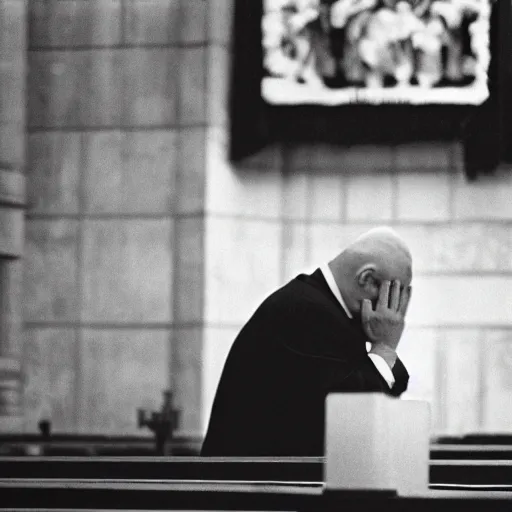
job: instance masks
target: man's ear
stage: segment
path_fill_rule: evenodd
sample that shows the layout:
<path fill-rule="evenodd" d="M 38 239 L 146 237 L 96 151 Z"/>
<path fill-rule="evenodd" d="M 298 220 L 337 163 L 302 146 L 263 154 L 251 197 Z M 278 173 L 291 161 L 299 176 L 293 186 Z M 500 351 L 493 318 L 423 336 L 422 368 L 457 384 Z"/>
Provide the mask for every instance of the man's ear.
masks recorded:
<path fill-rule="evenodd" d="M 379 284 L 375 276 L 376 267 L 372 264 L 367 264 L 360 269 L 358 273 L 357 281 L 359 286 L 367 293 L 372 296 L 379 292 Z"/>

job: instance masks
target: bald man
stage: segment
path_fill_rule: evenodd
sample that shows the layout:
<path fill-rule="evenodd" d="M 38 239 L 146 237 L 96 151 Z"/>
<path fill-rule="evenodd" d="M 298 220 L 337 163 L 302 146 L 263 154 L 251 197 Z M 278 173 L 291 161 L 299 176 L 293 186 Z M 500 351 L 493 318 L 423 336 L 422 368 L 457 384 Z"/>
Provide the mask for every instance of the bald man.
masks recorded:
<path fill-rule="evenodd" d="M 207 456 L 322 456 L 324 449 L 324 432 L 325 398 L 329 392 L 381 392 L 397 397 L 406 390 L 409 376 L 395 352 L 404 328 L 404 321 L 411 293 L 412 261 L 409 249 L 399 236 L 389 228 L 376 228 L 364 234 L 327 264 L 322 266 L 310 275 L 301 274 L 272 294 L 263 302 L 239 333 L 233 344 L 225 364 L 214 401 L 207 433 L 201 454 Z"/>

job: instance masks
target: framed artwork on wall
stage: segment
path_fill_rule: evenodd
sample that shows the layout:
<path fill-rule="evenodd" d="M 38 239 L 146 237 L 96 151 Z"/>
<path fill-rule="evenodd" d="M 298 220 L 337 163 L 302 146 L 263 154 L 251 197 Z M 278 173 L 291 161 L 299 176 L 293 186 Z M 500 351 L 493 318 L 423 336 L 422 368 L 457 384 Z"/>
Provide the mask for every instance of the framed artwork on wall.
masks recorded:
<path fill-rule="evenodd" d="M 263 0 L 262 37 L 264 74 L 261 85 L 264 100 L 272 105 L 293 104 L 313 104 L 326 105 L 395 103 L 408 104 L 482 104 L 489 96 L 487 77 L 490 59 L 490 26 L 491 0 Z"/>
<path fill-rule="evenodd" d="M 321 142 L 345 145 L 364 144 L 391 144 L 414 141 L 445 140 L 461 140 L 466 144 L 465 156 L 469 173 L 493 168 L 506 151 L 510 123 L 506 119 L 507 90 L 512 90 L 510 49 L 511 15 L 511 0 L 236 0 L 235 5 L 231 94 L 231 155 L 233 160 L 241 159 L 271 143 L 295 144 Z"/>

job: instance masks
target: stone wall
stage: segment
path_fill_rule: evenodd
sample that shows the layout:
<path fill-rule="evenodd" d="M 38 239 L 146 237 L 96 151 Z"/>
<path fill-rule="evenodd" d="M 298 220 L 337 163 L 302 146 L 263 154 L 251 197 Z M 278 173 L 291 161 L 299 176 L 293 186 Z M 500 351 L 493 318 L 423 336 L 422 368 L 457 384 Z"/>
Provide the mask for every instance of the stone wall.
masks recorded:
<path fill-rule="evenodd" d="M 26 329 L 25 366 L 25 402 L 26 430 L 33 431 L 41 418 L 50 417 L 55 431 L 136 433 L 136 407 L 160 408 L 163 390 L 170 385 L 171 366 L 183 373 L 172 344 L 183 307 L 172 300 L 183 286 L 181 277 L 192 260 L 183 261 L 182 249 L 187 240 L 188 225 L 198 212 L 186 198 L 198 201 L 204 172 L 202 135 L 205 121 L 204 69 L 207 41 L 207 3 L 202 0 L 34 0 L 29 2 L 28 153 L 28 197 L 24 315 Z M 194 188 L 193 175 L 199 180 L 199 189 Z M 182 378 L 173 374 L 173 385 Z"/>

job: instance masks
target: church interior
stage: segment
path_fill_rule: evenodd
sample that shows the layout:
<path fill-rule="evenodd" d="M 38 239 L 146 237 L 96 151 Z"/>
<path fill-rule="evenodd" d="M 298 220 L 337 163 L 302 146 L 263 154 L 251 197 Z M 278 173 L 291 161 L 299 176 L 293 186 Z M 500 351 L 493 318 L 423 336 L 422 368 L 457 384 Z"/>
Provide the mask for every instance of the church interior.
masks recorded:
<path fill-rule="evenodd" d="M 339 506 L 338 495 L 318 503 L 319 483 L 309 495 L 303 482 L 322 482 L 324 460 L 266 462 L 257 468 L 241 461 L 217 462 L 204 469 L 197 460 L 222 370 L 235 337 L 266 296 L 302 272 L 309 274 L 368 229 L 383 225 L 393 228 L 409 245 L 413 261 L 413 290 L 405 330 L 397 352 L 410 374 L 409 385 L 400 402 L 429 404 L 428 432 L 418 426 L 429 444 L 430 479 L 448 488 L 461 484 L 475 486 L 486 507 L 509 507 L 512 487 L 512 159 L 501 158 L 490 168 L 468 170 L 468 144 L 459 137 L 376 140 L 362 137 L 345 145 L 333 140 L 269 138 L 235 160 L 231 157 L 232 137 L 258 137 L 254 107 L 231 112 L 233 66 L 250 66 L 252 52 L 235 43 L 236 16 L 251 3 L 245 0 L 0 0 L 0 485 L 10 498 L 0 508 L 59 509 L 40 480 L 56 479 L 54 490 L 68 509 L 149 508 L 183 509 L 292 510 Z M 144 487 L 141 479 L 294 481 L 299 491 L 275 487 L 269 495 L 256 484 L 249 489 L 250 500 L 235 488 L 215 493 L 212 484 L 175 490 Z M 102 493 L 85 479 L 133 478 L 140 483 L 106 486 Z M 411 423 L 423 413 L 405 408 L 403 414 Z M 432 509 L 432 500 L 419 498 L 415 506 Z M 77 477 L 83 483 L 64 486 L 61 479 Z M 136 457 L 145 458 L 146 470 L 138 473 Z M 506 143 L 508 133 L 500 120 L 500 135 Z M 240 131 L 244 118 L 251 125 L 245 135 Z M 511 0 L 489 1 L 496 9 Z M 29 487 L 36 497 L 32 503 L 24 491 Z M 456 507 L 469 508 L 460 495 Z M 378 401 L 364 406 L 378 411 Z M 350 127 L 350 115 L 340 121 Z M 382 130 L 392 134 L 392 123 Z"/>

